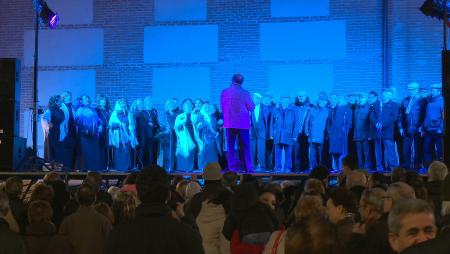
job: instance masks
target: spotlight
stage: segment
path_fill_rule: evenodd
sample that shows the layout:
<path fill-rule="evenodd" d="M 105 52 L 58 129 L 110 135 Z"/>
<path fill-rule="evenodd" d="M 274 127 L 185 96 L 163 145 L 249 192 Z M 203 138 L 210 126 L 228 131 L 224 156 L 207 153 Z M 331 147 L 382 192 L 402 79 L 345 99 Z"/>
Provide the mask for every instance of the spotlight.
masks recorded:
<path fill-rule="evenodd" d="M 424 4 L 422 5 L 420 9 L 424 15 L 433 17 L 434 18 L 438 18 L 439 20 L 443 19 L 444 13 L 444 9 L 446 10 L 447 14 L 450 13 L 450 1 L 444 0 L 426 0 Z"/>
<path fill-rule="evenodd" d="M 59 16 L 48 7 L 47 3 L 43 0 L 33 0 L 33 4 L 37 12 L 39 12 L 40 22 L 40 23 L 45 25 L 53 29 L 56 27 L 59 21 Z"/>

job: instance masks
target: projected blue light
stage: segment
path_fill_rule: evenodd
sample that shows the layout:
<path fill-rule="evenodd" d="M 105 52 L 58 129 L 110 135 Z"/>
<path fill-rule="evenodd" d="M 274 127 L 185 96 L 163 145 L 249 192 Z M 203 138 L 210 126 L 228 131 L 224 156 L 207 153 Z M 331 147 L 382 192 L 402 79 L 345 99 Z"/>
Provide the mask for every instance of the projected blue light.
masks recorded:
<path fill-rule="evenodd" d="M 144 63 L 175 63 L 179 62 L 183 63 L 206 62 L 215 62 L 218 58 L 218 27 L 215 25 L 196 25 L 192 26 L 159 26 L 145 27 L 144 32 Z"/>
<path fill-rule="evenodd" d="M 271 13 L 272 17 L 293 17 L 316 16 L 329 16 L 329 0 L 271 0 Z"/>
<path fill-rule="evenodd" d="M 155 8 L 155 21 L 177 21 L 200 20 L 206 20 L 207 16 L 207 0 L 155 0 L 154 4 Z"/>
<path fill-rule="evenodd" d="M 345 57 L 346 47 L 346 25 L 345 21 L 322 21 L 318 22 L 305 22 L 295 23 L 291 22 L 279 23 L 266 23 L 260 25 L 260 56 L 262 61 L 306 60 L 317 59 L 341 59 Z"/>

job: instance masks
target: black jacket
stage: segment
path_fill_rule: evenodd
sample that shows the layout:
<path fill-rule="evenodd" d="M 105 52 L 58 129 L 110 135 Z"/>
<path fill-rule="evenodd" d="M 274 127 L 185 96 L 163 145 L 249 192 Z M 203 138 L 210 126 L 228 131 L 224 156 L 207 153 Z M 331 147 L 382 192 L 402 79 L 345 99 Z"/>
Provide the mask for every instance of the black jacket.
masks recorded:
<path fill-rule="evenodd" d="M 274 212 L 266 205 L 258 202 L 257 204 L 250 208 L 243 211 L 232 211 L 225 221 L 222 233 L 229 240 L 231 240 L 232 235 L 235 230 L 239 231 L 241 238 L 247 235 L 256 233 L 273 232 L 280 229 L 280 224 Z"/>
<path fill-rule="evenodd" d="M 368 228 L 365 235 L 361 234 L 352 233 L 350 240 L 347 247 L 347 253 L 352 254 L 357 254 L 361 253 L 368 254 L 389 254 L 394 253 L 389 244 L 388 239 L 388 232 L 387 215 L 384 215 L 376 222 Z"/>
<path fill-rule="evenodd" d="M 136 210 L 136 218 L 119 225 L 111 231 L 106 244 L 105 253 L 109 254 L 118 253 L 116 254 L 129 253 L 138 254 L 143 253 L 161 254 L 172 253 L 170 254 L 185 253 L 200 254 L 204 252 L 200 235 L 190 227 L 184 224 L 179 222 L 171 217 L 171 211 L 168 206 L 161 204 L 142 203 Z"/>
<path fill-rule="evenodd" d="M 222 205 L 226 213 L 228 214 L 230 210 L 230 206 L 231 192 L 224 187 L 223 186 L 219 180 L 218 182 L 206 183 L 204 189 L 199 193 L 198 193 L 192 197 L 187 208 L 187 212 L 191 214 L 196 219 L 202 208 L 202 203 L 207 200 L 211 203 L 218 204 Z"/>
<path fill-rule="evenodd" d="M 402 254 L 420 254 L 425 253 L 442 254 L 446 254 L 450 253 L 450 232 L 448 232 L 444 234 L 439 236 L 435 239 L 424 242 L 413 246 L 400 253 Z"/>
<path fill-rule="evenodd" d="M 9 229 L 9 226 L 7 222 L 2 218 L 0 218 L 0 253 L 3 254 L 20 254 L 25 253 L 25 246 L 23 241 L 19 235 Z"/>

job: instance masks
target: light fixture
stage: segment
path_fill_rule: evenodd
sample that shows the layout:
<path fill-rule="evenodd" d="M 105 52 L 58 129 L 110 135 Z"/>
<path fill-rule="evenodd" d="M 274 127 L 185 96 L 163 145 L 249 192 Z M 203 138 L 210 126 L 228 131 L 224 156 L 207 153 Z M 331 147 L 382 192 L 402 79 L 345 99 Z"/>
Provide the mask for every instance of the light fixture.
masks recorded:
<path fill-rule="evenodd" d="M 39 14 L 39 17 L 40 23 L 51 28 L 52 29 L 56 28 L 57 25 L 59 21 L 59 17 L 58 14 L 52 11 L 44 0 L 34 0 L 33 3 L 34 7 Z"/>

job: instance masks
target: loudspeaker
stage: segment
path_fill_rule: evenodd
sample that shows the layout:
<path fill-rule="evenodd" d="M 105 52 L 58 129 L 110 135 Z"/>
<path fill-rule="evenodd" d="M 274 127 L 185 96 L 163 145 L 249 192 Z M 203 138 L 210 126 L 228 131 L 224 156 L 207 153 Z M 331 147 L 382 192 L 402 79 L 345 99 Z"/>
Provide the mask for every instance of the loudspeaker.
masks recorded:
<path fill-rule="evenodd" d="M 13 58 L 0 58 L 0 98 L 5 98 L 10 101 L 20 101 L 20 89 L 21 65 L 20 60 Z"/>
<path fill-rule="evenodd" d="M 26 156 L 26 139 L 21 137 L 0 137 L 0 171 L 12 171 L 18 168 L 23 161 L 25 160 Z"/>
<path fill-rule="evenodd" d="M 450 51 L 442 51 L 442 93 L 444 100 L 444 125 L 445 127 L 443 144 L 444 162 L 450 167 Z"/>
<path fill-rule="evenodd" d="M 0 59 L 0 130 L 0 137 L 10 137 L 19 136 L 20 126 L 20 88 L 21 65 L 19 59 L 2 58 L 4 59 Z"/>

